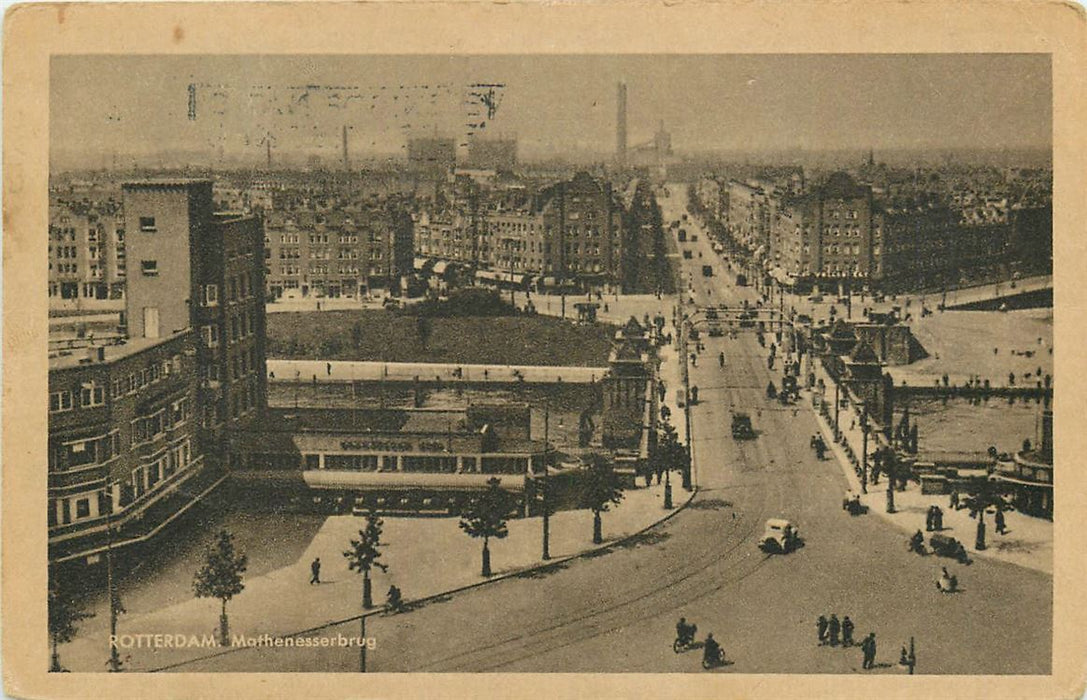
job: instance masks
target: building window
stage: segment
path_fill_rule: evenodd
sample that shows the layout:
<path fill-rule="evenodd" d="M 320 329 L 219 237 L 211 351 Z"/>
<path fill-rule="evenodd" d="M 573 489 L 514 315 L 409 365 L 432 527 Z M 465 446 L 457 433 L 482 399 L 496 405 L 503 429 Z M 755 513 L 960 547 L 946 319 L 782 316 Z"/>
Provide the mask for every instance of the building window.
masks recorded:
<path fill-rule="evenodd" d="M 144 276 L 158 276 L 158 271 L 157 260 L 141 260 L 141 269 Z"/>
<path fill-rule="evenodd" d="M 210 325 L 208 326 L 204 326 L 202 330 L 205 344 L 210 348 L 218 347 L 219 343 L 219 328 L 215 325 Z"/>
<path fill-rule="evenodd" d="M 81 392 L 81 405 L 85 407 L 101 406 L 104 402 L 104 387 L 92 383 L 83 385 Z"/>
<path fill-rule="evenodd" d="M 50 394 L 50 412 L 58 412 L 72 410 L 72 397 L 71 392 L 66 391 L 55 392 Z"/>
<path fill-rule="evenodd" d="M 90 502 L 88 498 L 84 498 L 76 500 L 76 511 L 75 516 L 77 519 L 90 517 Z"/>
<path fill-rule="evenodd" d="M 147 232 L 151 233 L 156 231 L 156 222 L 154 217 L 139 217 L 139 224 L 141 232 Z"/>
<path fill-rule="evenodd" d="M 216 284 L 209 284 L 204 286 L 204 297 L 203 301 L 205 306 L 216 306 L 218 303 L 218 288 Z"/>

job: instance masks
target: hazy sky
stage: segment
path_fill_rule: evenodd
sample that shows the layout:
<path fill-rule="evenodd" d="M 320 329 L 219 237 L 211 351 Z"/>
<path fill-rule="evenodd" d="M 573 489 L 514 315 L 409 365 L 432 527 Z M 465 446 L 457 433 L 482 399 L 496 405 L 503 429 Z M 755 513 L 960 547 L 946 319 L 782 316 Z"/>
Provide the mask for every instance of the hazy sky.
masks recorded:
<path fill-rule="evenodd" d="M 402 152 L 407 135 L 442 133 L 464 142 L 472 132 L 518 136 L 522 156 L 614 151 L 617 81 L 627 81 L 630 146 L 650 141 L 660 119 L 664 121 L 677 152 L 713 149 L 1048 148 L 1051 144 L 1051 76 L 1047 55 L 855 55 L 571 56 L 312 56 L 290 57 L 232 56 L 69 56 L 53 58 L 51 77 L 51 142 L 54 156 L 146 155 L 162 150 L 194 150 L 255 158 L 263 156 L 265 134 L 272 132 L 274 150 L 317 153 L 332 159 L 340 157 L 342 127 L 348 125 L 350 149 L 356 156 Z"/>

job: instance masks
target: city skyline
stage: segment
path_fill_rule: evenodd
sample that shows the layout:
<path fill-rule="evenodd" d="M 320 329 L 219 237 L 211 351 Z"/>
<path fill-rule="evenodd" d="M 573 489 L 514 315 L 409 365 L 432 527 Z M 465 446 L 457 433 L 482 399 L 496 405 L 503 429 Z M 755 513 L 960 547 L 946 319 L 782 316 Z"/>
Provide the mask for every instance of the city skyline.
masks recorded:
<path fill-rule="evenodd" d="M 617 82 L 627 82 L 629 147 L 646 145 L 662 120 L 681 154 L 733 151 L 844 151 L 1035 150 L 1051 148 L 1052 93 L 1049 56 L 1033 54 L 909 55 L 863 55 L 388 56 L 231 56 L 55 57 L 52 64 L 51 163 L 54 168 L 101 166 L 110 160 L 148 159 L 164 153 L 206 154 L 206 164 L 263 161 L 270 142 L 273 156 L 285 159 L 316 155 L 329 164 L 340 160 L 345 125 L 353 161 L 403 155 L 407 138 L 439 134 L 456 139 L 461 149 L 474 137 L 516 137 L 522 159 L 614 156 Z"/>

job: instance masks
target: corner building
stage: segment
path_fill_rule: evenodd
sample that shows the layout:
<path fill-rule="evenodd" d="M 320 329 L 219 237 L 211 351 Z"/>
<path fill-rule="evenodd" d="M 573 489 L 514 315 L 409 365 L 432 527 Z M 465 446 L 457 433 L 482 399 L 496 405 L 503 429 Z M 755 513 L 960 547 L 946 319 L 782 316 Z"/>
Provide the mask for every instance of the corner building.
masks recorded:
<path fill-rule="evenodd" d="M 66 342 L 50 350 L 49 399 L 49 561 L 98 561 L 110 534 L 114 548 L 147 542 L 225 479 L 227 431 L 256 417 L 265 403 L 263 232 L 259 218 L 213 212 L 210 180 L 165 180 L 124 184 L 123 201 L 127 230 L 126 244 L 132 267 L 126 285 L 123 340 Z"/>

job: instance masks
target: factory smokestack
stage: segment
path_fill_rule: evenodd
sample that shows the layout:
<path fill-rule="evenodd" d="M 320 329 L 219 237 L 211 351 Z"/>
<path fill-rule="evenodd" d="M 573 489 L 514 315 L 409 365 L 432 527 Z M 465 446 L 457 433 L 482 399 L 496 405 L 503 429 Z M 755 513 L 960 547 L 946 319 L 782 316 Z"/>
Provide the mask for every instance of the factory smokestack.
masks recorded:
<path fill-rule="evenodd" d="M 619 82 L 618 86 L 617 111 L 617 125 L 616 136 L 617 140 L 616 151 L 616 162 L 621 167 L 626 166 L 627 154 L 627 86 L 625 82 Z"/>
<path fill-rule="evenodd" d="M 348 147 L 348 139 L 347 126 L 344 124 L 342 131 L 342 157 L 344 170 L 350 170 Z"/>

